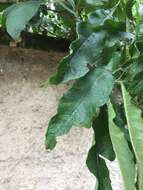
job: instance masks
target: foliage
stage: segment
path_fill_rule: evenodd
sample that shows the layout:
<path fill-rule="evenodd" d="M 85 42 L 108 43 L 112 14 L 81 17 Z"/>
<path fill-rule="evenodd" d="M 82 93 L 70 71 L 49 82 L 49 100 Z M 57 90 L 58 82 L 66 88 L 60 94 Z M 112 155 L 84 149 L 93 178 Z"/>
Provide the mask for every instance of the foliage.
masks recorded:
<path fill-rule="evenodd" d="M 90 171 L 94 174 L 98 181 L 97 190 L 112 190 L 109 172 L 105 162 L 105 158 L 112 161 L 117 157 L 123 178 L 125 190 L 143 190 L 143 167 L 142 163 L 143 157 L 143 120 L 142 116 L 143 106 L 143 16 L 143 6 L 141 2 L 133 0 L 78 0 L 56 1 L 36 1 L 27 1 L 12 6 L 5 10 L 4 15 L 7 30 L 12 37 L 16 39 L 20 36 L 20 32 L 30 25 L 35 32 L 34 17 L 37 22 L 45 15 L 48 22 L 44 25 L 42 20 L 43 26 L 52 28 L 48 34 L 55 36 L 69 35 L 68 37 L 74 39 L 70 47 L 69 55 L 62 59 L 60 63 L 56 74 L 49 79 L 49 84 L 57 84 L 72 81 L 74 82 L 70 90 L 64 94 L 60 101 L 56 115 L 50 120 L 46 135 L 46 149 L 53 149 L 56 144 L 56 138 L 67 133 L 73 126 L 93 128 L 94 134 L 94 143 L 89 151 L 87 159 L 87 165 Z M 53 10 L 49 10 L 49 3 L 52 3 Z M 53 16 L 53 12 L 57 16 Z"/>

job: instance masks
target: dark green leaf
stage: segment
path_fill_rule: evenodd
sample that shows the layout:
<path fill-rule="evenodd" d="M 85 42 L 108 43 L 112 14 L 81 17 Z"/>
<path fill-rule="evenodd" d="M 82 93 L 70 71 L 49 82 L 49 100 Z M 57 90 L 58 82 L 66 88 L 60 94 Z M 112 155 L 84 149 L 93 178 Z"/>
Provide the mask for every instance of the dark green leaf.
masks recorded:
<path fill-rule="evenodd" d="M 104 31 L 99 31 L 101 32 L 92 33 L 84 42 L 74 55 L 70 61 L 68 70 L 67 71 L 64 76 L 63 82 L 67 82 L 67 81 L 79 78 L 85 75 L 89 70 L 88 65 L 91 64 L 95 63 L 100 58 L 104 45 L 106 34 L 106 32 Z"/>
<path fill-rule="evenodd" d="M 111 185 L 111 181 L 110 181 L 108 169 L 105 162 L 103 158 L 100 157 L 100 154 L 101 155 L 109 160 L 113 161 L 115 158 L 115 154 L 113 149 L 112 144 L 109 133 L 108 124 L 108 117 L 107 106 L 104 106 L 100 108 L 100 112 L 97 118 L 95 118 L 93 123 L 92 126 L 94 130 L 95 144 L 89 151 L 86 163 L 90 171 L 96 176 L 97 180 L 97 190 L 112 189 Z"/>
<path fill-rule="evenodd" d="M 64 59 L 60 64 L 57 75 L 54 78 L 50 79 L 51 84 L 52 83 L 57 83 L 62 77 L 62 82 L 65 82 L 82 77 L 83 76 L 87 73 L 89 72 L 88 64 L 93 64 L 97 62 L 101 55 L 103 50 L 105 41 L 106 33 L 105 31 L 99 31 L 101 32 L 92 33 L 86 40 L 81 43 L 80 40 L 78 40 L 71 45 L 72 53 L 68 58 Z M 64 62 L 67 61 L 69 62 Z M 80 47 L 79 45 L 80 43 Z"/>
<path fill-rule="evenodd" d="M 56 144 L 56 137 L 68 133 L 71 128 L 73 125 L 90 127 L 91 125 L 92 119 L 96 112 L 96 109 L 106 103 L 112 90 L 114 82 L 112 75 L 110 71 L 106 70 L 106 68 L 99 68 L 88 73 L 85 77 L 78 80 L 73 86 L 63 97 L 60 102 L 57 115 L 52 118 L 49 124 L 49 126 L 46 135 L 46 142 L 47 148 L 51 148 L 49 149 L 55 148 L 51 145 Z"/>
<path fill-rule="evenodd" d="M 111 161 L 113 161 L 115 159 L 115 155 L 112 144 L 109 133 L 108 122 L 108 112 L 106 106 L 100 108 L 100 112 L 98 117 L 94 119 L 92 126 L 94 130 L 95 140 L 95 144 L 96 152 Z"/>
<path fill-rule="evenodd" d="M 98 155 L 96 151 L 96 147 L 94 145 L 90 150 L 88 154 L 88 157 L 86 162 L 89 169 L 91 173 L 92 173 L 96 176 L 97 180 L 97 185 L 96 190 L 112 190 L 111 182 L 108 169 L 104 160 L 105 159 L 103 159 Z"/>
<path fill-rule="evenodd" d="M 134 4 L 135 4 L 135 0 L 128 0 L 126 4 L 126 12 L 129 19 L 131 20 L 135 19 L 133 17 L 132 9 Z"/>

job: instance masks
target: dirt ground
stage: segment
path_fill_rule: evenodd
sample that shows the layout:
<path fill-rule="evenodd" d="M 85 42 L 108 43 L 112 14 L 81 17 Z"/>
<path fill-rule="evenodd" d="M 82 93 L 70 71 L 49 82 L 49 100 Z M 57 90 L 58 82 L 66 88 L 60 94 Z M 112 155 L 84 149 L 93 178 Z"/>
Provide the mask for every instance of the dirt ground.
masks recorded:
<path fill-rule="evenodd" d="M 91 143 L 92 135 L 92 131 L 88 129 L 83 129 L 75 128 L 71 130 L 69 134 L 58 139 L 59 142 L 54 151 L 50 152 L 46 151 L 44 145 L 44 137 L 48 122 L 52 115 L 56 112 L 57 102 L 59 98 L 67 87 L 68 86 L 61 86 L 57 87 L 53 86 L 49 86 L 46 88 L 41 88 L 40 84 L 48 78 L 48 76 L 54 72 L 58 61 L 64 54 L 50 51 L 48 52 L 42 52 L 38 51 L 17 49 L 0 46 L 0 190 L 94 190 L 95 180 L 86 167 L 85 162 L 86 156 Z M 117 162 L 108 164 L 111 170 L 111 178 L 113 181 L 114 190 L 122 190 L 122 184 Z"/>

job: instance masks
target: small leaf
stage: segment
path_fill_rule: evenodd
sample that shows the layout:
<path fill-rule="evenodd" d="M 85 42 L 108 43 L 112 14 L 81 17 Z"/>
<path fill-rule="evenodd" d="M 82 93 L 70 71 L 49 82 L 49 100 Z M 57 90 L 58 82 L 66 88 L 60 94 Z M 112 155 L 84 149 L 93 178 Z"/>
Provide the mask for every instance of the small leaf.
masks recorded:
<path fill-rule="evenodd" d="M 38 10 L 40 6 L 41 1 L 37 1 L 31 0 L 33 1 L 30 1 L 19 3 L 15 5 L 13 5 L 6 10 L 4 14 L 6 17 L 6 24 L 7 32 L 11 35 L 13 39 L 18 39 L 20 35 L 22 30 L 24 30 L 26 25 L 30 20 L 36 13 Z"/>
<path fill-rule="evenodd" d="M 123 84 L 121 84 L 123 97 L 124 107 L 127 120 L 127 123 L 130 137 L 131 141 L 131 143 L 133 147 L 135 154 L 137 162 L 138 176 L 138 184 L 139 190 L 142 190 L 143 188 L 143 163 L 142 165 L 143 157 L 143 119 L 141 115 L 141 110 L 134 105 L 131 101 L 131 98 L 129 94 L 126 90 Z"/>
<path fill-rule="evenodd" d="M 59 136 L 63 135 L 69 132 L 69 131 L 73 125 L 90 127 L 91 125 L 92 119 L 94 116 L 96 112 L 96 108 L 100 107 L 106 103 L 112 90 L 114 82 L 113 77 L 110 71 L 106 70 L 106 68 L 100 68 L 90 72 L 84 77 L 78 80 L 69 91 L 65 94 L 64 95 L 59 104 L 58 109 L 58 113 L 51 119 L 46 135 L 46 142 L 47 148 L 51 148 L 51 144 L 56 144 L 56 137 Z"/>
<path fill-rule="evenodd" d="M 113 120 L 114 118 L 115 120 L 115 113 L 111 103 L 108 105 L 109 115 L 109 129 L 111 138 L 116 156 L 119 163 L 119 164 L 123 178 L 125 190 L 135 190 L 135 172 L 136 174 L 135 168 L 134 157 L 128 145 L 128 143 L 125 137 L 124 133 L 121 129 L 121 128 L 116 125 Z"/>

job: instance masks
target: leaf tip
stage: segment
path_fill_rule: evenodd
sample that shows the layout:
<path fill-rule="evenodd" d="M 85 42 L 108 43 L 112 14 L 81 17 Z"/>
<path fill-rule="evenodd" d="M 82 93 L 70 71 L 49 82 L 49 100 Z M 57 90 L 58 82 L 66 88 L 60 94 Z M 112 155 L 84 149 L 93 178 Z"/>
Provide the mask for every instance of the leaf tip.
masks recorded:
<path fill-rule="evenodd" d="M 53 150 L 55 147 L 57 142 L 56 141 L 56 137 L 53 135 L 48 135 L 50 134 L 46 135 L 45 144 L 46 151 L 47 150 Z"/>

